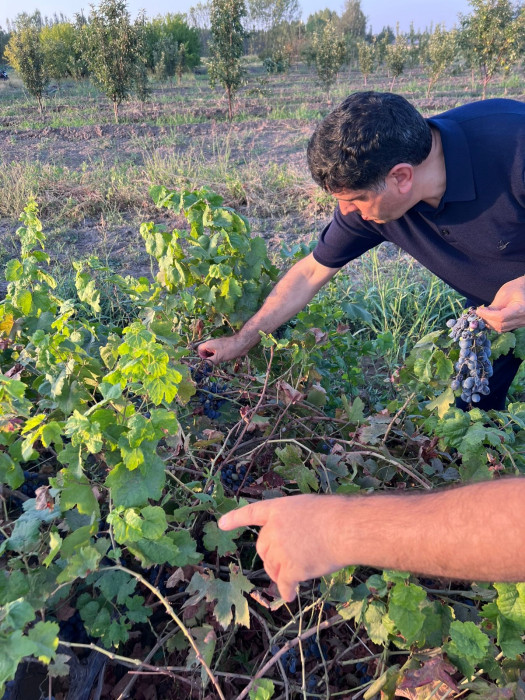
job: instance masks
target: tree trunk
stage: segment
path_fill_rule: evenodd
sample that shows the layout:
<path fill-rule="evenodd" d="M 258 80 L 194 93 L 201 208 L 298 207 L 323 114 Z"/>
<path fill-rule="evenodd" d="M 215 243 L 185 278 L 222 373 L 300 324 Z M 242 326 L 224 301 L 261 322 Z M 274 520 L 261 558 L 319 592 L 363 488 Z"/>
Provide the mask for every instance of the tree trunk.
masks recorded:
<path fill-rule="evenodd" d="M 113 107 L 115 123 L 117 124 L 119 123 L 118 118 L 118 103 L 117 101 L 113 101 Z"/>
<path fill-rule="evenodd" d="M 231 122 L 233 118 L 232 99 L 231 89 L 229 86 L 227 89 L 228 104 L 228 108 L 229 120 Z"/>

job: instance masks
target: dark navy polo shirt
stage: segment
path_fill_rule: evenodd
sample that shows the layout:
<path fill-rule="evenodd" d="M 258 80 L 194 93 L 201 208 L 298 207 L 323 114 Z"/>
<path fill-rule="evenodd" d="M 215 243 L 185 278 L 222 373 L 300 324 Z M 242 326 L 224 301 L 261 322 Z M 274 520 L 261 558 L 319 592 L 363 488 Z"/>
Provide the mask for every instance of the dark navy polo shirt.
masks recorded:
<path fill-rule="evenodd" d="M 357 211 L 343 216 L 338 205 L 332 221 L 323 231 L 313 254 L 319 263 L 328 267 L 341 267 L 383 241 L 391 241 L 410 254 L 453 288 L 476 303 L 490 303 L 503 283 L 525 274 L 525 103 L 504 99 L 493 99 L 461 106 L 426 120 L 440 131 L 446 170 L 446 189 L 438 208 L 421 201 L 395 221 L 379 224 L 361 219 Z"/>

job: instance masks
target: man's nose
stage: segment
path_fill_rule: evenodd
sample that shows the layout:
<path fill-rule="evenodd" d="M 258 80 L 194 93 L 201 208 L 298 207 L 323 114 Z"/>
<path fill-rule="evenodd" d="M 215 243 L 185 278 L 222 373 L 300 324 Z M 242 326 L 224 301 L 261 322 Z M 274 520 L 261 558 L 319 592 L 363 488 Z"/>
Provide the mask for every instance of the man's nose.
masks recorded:
<path fill-rule="evenodd" d="M 353 212 L 357 210 L 357 208 L 355 204 L 351 202 L 341 202 L 340 200 L 339 204 L 340 210 L 343 215 L 346 215 Z"/>

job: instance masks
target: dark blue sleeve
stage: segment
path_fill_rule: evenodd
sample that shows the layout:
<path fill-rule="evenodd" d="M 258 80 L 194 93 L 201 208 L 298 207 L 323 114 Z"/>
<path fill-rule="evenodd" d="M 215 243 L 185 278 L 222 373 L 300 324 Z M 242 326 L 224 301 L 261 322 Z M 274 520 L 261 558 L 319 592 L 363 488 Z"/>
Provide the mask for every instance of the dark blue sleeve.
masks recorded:
<path fill-rule="evenodd" d="M 343 216 L 337 206 L 331 223 L 322 231 L 316 247 L 313 252 L 314 259 L 322 265 L 332 268 L 340 268 L 350 261 L 357 258 L 367 251 L 385 240 L 377 230 L 370 224 L 362 220 L 356 212 Z"/>

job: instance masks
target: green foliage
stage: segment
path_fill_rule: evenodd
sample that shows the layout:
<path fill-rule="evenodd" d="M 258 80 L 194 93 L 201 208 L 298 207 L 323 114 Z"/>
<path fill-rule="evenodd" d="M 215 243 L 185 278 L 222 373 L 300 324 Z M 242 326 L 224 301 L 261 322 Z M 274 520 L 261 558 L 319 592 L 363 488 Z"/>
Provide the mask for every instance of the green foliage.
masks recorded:
<path fill-rule="evenodd" d="M 48 69 L 45 58 L 45 51 L 40 38 L 40 28 L 36 26 L 34 22 L 20 20 L 10 38 L 4 50 L 5 55 L 7 59 L 20 76 L 28 92 L 37 100 L 40 112 L 42 112 L 43 106 L 42 96 L 49 79 Z"/>
<path fill-rule="evenodd" d="M 58 80 L 68 77 L 78 79 L 87 75 L 87 67 L 79 50 L 78 39 L 79 26 L 68 22 L 60 22 L 47 26 L 43 26 L 40 32 L 40 39 L 44 56 L 46 71 L 50 78 Z"/>
<path fill-rule="evenodd" d="M 146 35 L 146 64 L 149 70 L 153 72 L 162 79 L 170 78 L 176 75 L 180 77 L 181 73 L 190 70 L 199 64 L 200 60 L 201 50 L 198 32 L 195 28 L 189 26 L 183 14 L 168 14 L 164 16 L 158 16 L 146 23 L 145 29 Z"/>
<path fill-rule="evenodd" d="M 314 35 L 312 45 L 315 56 L 315 65 L 318 81 L 326 92 L 329 93 L 331 87 L 335 84 L 338 73 L 346 59 L 346 43 L 337 26 L 333 23 L 327 23 L 322 30 Z"/>
<path fill-rule="evenodd" d="M 144 35 L 144 18 L 140 15 L 132 25 L 125 0 L 102 0 L 97 7 L 92 6 L 89 22 L 82 26 L 79 39 L 79 44 L 88 66 L 90 74 L 97 85 L 112 102 L 114 112 L 115 122 L 118 122 L 118 107 L 138 87 L 139 96 L 144 97 L 144 73 L 143 69 L 145 56 Z"/>
<path fill-rule="evenodd" d="M 462 34 L 463 49 L 469 63 L 479 70 L 482 84 L 482 96 L 485 100 L 487 86 L 497 72 L 502 71 L 508 72 L 518 60 L 521 39 L 523 35 L 525 18 L 521 5 L 514 5 L 508 0 L 468 0 L 472 8 L 472 13 L 468 15 L 460 15 Z"/>
<path fill-rule="evenodd" d="M 455 29 L 447 31 L 444 26 L 438 24 L 430 35 L 426 49 L 427 60 L 429 67 L 429 80 L 427 90 L 427 97 L 429 96 L 433 87 L 437 81 L 452 64 L 456 58 L 459 44 L 458 33 Z"/>
<path fill-rule="evenodd" d="M 361 40 L 357 45 L 358 55 L 358 61 L 359 69 L 363 76 L 364 80 L 364 84 L 366 87 L 368 77 L 375 71 L 376 55 L 375 45 Z"/>
<path fill-rule="evenodd" d="M 185 216 L 189 227 L 169 233 L 152 222 L 142 225 L 147 250 L 160 267 L 156 280 L 121 278 L 92 258 L 76 262 L 71 298 L 61 298 L 47 267 L 46 240 L 34 201 L 26 207 L 19 230 L 20 255 L 6 264 L 7 295 L 0 305 L 0 471 L 5 517 L 1 526 L 0 617 L 0 694 L 24 657 L 39 659 L 55 673 L 65 666 L 57 651 L 66 610 L 76 610 L 93 642 L 124 657 L 135 642 L 132 632 L 160 641 L 166 654 L 180 654 L 177 665 L 193 675 L 199 664 L 202 687 L 211 681 L 205 669 L 258 672 L 249 662 L 243 642 L 223 661 L 224 650 L 264 619 L 276 627 L 283 610 L 281 638 L 289 631 L 289 614 L 261 575 L 250 527 L 226 533 L 217 528 L 216 518 L 252 498 L 314 492 L 347 494 L 441 486 L 452 482 L 525 472 L 525 404 L 511 404 L 506 412 L 460 411 L 446 391 L 456 358 L 446 331 L 432 330 L 414 345 L 397 382 L 389 381 L 380 406 L 367 403 L 359 361 L 377 362 L 393 342 L 386 334 L 363 343 L 360 337 L 376 323 L 374 307 L 348 300 L 334 284 L 277 337 L 266 336 L 243 370 L 209 375 L 190 352 L 193 341 L 223 325 L 237 326 L 259 306 L 276 274 L 262 241 L 250 237 L 248 222 L 208 190 L 177 192 L 158 186 L 152 192 L 155 202 Z M 477 693 L 512 689 L 525 647 L 525 583 L 456 584 L 454 589 L 407 573 L 346 568 L 301 591 L 318 617 L 336 612 L 364 639 L 378 645 L 383 671 L 375 673 L 384 693 L 393 698 L 402 674 L 429 669 L 428 650 L 455 678 L 477 676 Z M 137 317 L 123 329 L 104 318 L 99 279 L 110 279 L 137 307 Z M 258 479 L 232 493 L 221 482 L 221 471 L 228 464 L 244 464 Z M 202 414 L 203 397 L 215 396 L 225 382 L 224 406 L 213 420 Z M 270 670 L 249 689 L 250 698 L 271 698 L 275 689 Z M 23 501 L 18 496 L 35 475 L 43 484 Z M 404 670 L 390 661 L 385 651 L 409 657 Z M 501 351 L 523 342 L 519 335 L 501 340 Z"/>
<path fill-rule="evenodd" d="M 242 25 L 242 19 L 247 14 L 244 0 L 212 0 L 210 16 L 212 37 L 209 45 L 210 59 L 208 66 L 208 72 L 211 86 L 220 85 L 226 90 L 228 102 L 228 111 L 230 122 L 233 117 L 232 99 L 244 80 L 244 71 L 241 61 L 243 53 L 243 44 L 246 33 Z"/>
<path fill-rule="evenodd" d="M 392 90 L 394 85 L 395 79 L 403 74 L 408 58 L 408 54 L 409 52 L 406 37 L 399 32 L 399 28 L 398 26 L 395 38 L 395 43 L 387 45 L 385 58 L 386 64 L 392 76 L 390 90 Z"/>
<path fill-rule="evenodd" d="M 180 292 L 179 302 L 187 313 L 215 324 L 221 323 L 226 319 L 237 328 L 252 315 L 268 294 L 271 282 L 276 279 L 277 271 L 267 257 L 265 245 L 262 239 L 250 237 L 250 227 L 246 219 L 229 208 L 222 206 L 222 198 L 205 189 L 193 193 L 187 192 L 180 194 L 162 187 L 153 187 L 152 195 L 156 204 L 183 213 L 191 227 L 189 233 L 177 229 L 170 233 L 158 226 L 148 224 L 141 226 L 141 233 L 146 243 L 146 251 L 158 260 L 159 270 L 156 280 L 172 296 Z"/>

